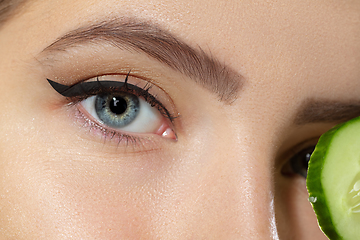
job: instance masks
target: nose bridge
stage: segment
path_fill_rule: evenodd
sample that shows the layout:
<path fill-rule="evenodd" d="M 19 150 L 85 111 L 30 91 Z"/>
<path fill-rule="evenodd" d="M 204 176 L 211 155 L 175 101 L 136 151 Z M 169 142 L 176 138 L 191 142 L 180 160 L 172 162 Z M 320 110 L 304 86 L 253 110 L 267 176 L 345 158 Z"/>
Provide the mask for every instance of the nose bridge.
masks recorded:
<path fill-rule="evenodd" d="M 278 239 L 275 217 L 274 200 L 274 180 L 272 155 L 266 142 L 266 138 L 261 138 L 256 136 L 256 131 L 248 131 L 246 134 L 246 130 L 239 133 L 236 138 L 234 133 L 234 145 L 230 147 L 234 154 L 230 162 L 235 183 L 239 212 L 239 219 L 243 225 L 239 228 L 243 231 L 240 233 L 241 239 Z"/>
<path fill-rule="evenodd" d="M 244 165 L 244 161 L 246 161 L 247 166 L 244 170 L 243 176 L 238 179 L 240 185 L 243 185 L 239 190 L 238 194 L 240 194 L 239 199 L 239 206 L 242 210 L 242 214 L 246 219 L 244 233 L 247 234 L 240 239 L 277 239 L 277 233 L 275 219 L 274 203 L 273 184 L 273 179 L 271 171 L 272 169 L 266 161 L 261 156 L 261 154 L 251 154 L 251 151 L 246 153 L 250 156 L 245 156 L 237 161 L 239 165 Z"/>
<path fill-rule="evenodd" d="M 218 168 L 216 174 L 209 174 L 207 179 L 203 181 L 209 183 L 201 190 L 207 194 L 202 200 L 203 207 L 203 211 L 207 212 L 211 218 L 218 218 L 217 222 L 221 232 L 227 230 L 226 239 L 240 239 L 263 240 L 278 239 L 276 231 L 274 207 L 273 188 L 273 184 L 271 170 L 263 160 L 253 156 L 248 151 L 241 156 L 238 155 L 231 158 L 225 156 L 218 160 L 226 164 Z"/>
<path fill-rule="evenodd" d="M 203 203 L 208 202 L 206 205 L 207 210 L 211 209 L 212 215 L 222 219 L 219 223 L 221 226 L 226 220 L 226 224 L 221 227 L 229 232 L 227 236 L 231 235 L 230 239 L 257 239 L 262 240 L 273 239 L 277 239 L 275 219 L 273 189 L 274 189 L 273 172 L 273 168 L 269 153 L 264 150 L 261 152 L 261 143 L 254 140 L 247 141 L 242 138 L 238 141 L 234 139 L 217 147 L 222 149 L 208 149 L 209 154 L 207 159 L 211 158 L 213 162 L 213 167 L 209 167 L 201 184 L 201 190 L 207 196 L 203 199 Z M 210 152 L 217 152 L 217 154 L 210 156 Z M 229 133 L 226 137 L 230 137 Z"/>
<path fill-rule="evenodd" d="M 176 232 L 180 234 L 179 239 L 257 239 L 261 240 L 276 239 L 276 232 L 273 202 L 273 191 L 274 186 L 273 175 L 273 167 L 270 150 L 272 146 L 265 144 L 270 138 L 262 138 L 246 125 L 237 124 L 238 128 L 231 124 L 215 125 L 210 132 L 211 137 L 206 138 L 202 135 L 189 145 L 185 145 L 184 149 L 181 153 L 181 159 L 178 172 L 169 180 L 168 188 L 164 189 L 158 197 L 158 201 L 153 212 L 160 216 L 154 222 L 156 226 L 161 225 L 159 232 L 164 233 Z"/>

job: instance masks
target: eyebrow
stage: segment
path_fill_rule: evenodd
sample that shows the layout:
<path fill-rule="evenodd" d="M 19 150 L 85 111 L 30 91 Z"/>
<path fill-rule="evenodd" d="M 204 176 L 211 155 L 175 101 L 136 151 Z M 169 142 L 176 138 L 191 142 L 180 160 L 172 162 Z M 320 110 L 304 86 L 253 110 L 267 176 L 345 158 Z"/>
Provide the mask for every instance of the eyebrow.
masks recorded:
<path fill-rule="evenodd" d="M 196 49 L 191 47 L 184 42 L 176 38 L 169 32 L 152 23 L 140 21 L 136 19 L 116 19 L 105 21 L 76 29 L 65 34 L 43 50 L 43 52 L 59 51 L 63 51 L 69 48 L 90 43 L 100 43 L 104 42 L 109 43 L 123 50 L 134 51 L 144 53 L 169 67 L 178 71 L 193 80 L 198 84 L 218 95 L 220 101 L 230 104 L 236 100 L 239 91 L 242 87 L 244 83 L 244 78 L 238 73 L 228 66 L 222 63 L 211 55 L 205 53 L 200 47 Z"/>
<path fill-rule="evenodd" d="M 23 5 L 28 1 L 24 0 L 0 0 L 0 29 L 3 25 L 3 24 L 13 16 L 18 13 L 21 9 L 20 9 L 22 5 Z"/>
<path fill-rule="evenodd" d="M 294 122 L 298 125 L 302 125 L 310 123 L 317 123 L 322 122 L 333 123 L 337 123 L 347 121 L 353 118 L 360 116 L 360 101 L 348 102 L 329 101 L 329 100 L 325 101 L 311 99 L 304 102 L 296 115 Z"/>

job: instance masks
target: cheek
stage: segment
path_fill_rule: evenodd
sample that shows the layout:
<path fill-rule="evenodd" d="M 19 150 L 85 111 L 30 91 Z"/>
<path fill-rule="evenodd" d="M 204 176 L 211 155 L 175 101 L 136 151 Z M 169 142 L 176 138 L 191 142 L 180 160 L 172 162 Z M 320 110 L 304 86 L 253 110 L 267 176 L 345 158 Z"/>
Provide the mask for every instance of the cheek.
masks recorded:
<path fill-rule="evenodd" d="M 54 203 L 50 203 L 50 207 L 58 205 L 60 209 L 51 209 L 53 214 L 57 215 L 57 211 L 62 211 L 66 214 L 60 217 L 60 221 L 63 221 L 64 228 L 71 226 L 80 229 L 90 236 L 99 236 L 108 238 L 127 239 L 133 239 L 147 234 L 151 232 L 148 224 L 151 218 L 150 212 L 151 208 L 149 201 L 151 197 L 150 191 L 146 185 L 141 186 L 136 184 L 136 180 L 128 174 L 124 174 L 124 169 L 119 170 L 119 168 L 98 165 L 95 163 L 87 166 L 73 166 L 71 171 L 58 170 L 58 172 L 63 172 L 61 179 L 52 179 L 58 186 L 57 196 L 53 195 L 49 196 Z M 77 169 L 82 169 L 73 174 L 73 169 Z M 65 222 L 70 216 L 71 222 Z M 132 168 L 127 170 L 133 171 Z"/>
<path fill-rule="evenodd" d="M 26 155 L 14 154 L 5 156 L 1 155 L 2 162 L 7 162 L 1 166 L 0 193 L 0 203 L 1 209 L 0 220 L 2 232 L 9 235 L 18 233 L 22 236 L 35 237 L 45 236 L 55 239 L 60 236 L 79 236 L 83 238 L 99 236 L 121 239 L 133 239 L 151 232 L 148 225 L 152 216 L 150 215 L 152 208 L 151 182 L 147 183 L 145 178 L 140 179 L 138 174 L 131 174 L 138 169 L 124 164 L 106 162 L 92 157 L 80 158 L 65 154 L 61 150 L 53 155 L 34 147 Z"/>
<path fill-rule="evenodd" d="M 321 231 L 318 226 L 316 217 L 311 205 L 308 200 L 308 196 L 305 179 L 301 176 L 289 177 L 285 177 L 279 174 L 276 181 L 277 183 L 275 190 L 275 204 L 276 216 L 279 234 L 280 239 L 318 239 L 316 240 L 324 239 L 324 240 L 328 239 Z"/>
<path fill-rule="evenodd" d="M 57 239 L 61 236 L 79 236 L 86 238 L 97 237 L 101 231 L 108 237 L 118 239 L 128 238 L 133 239 L 150 231 L 147 226 L 150 215 L 144 209 L 151 208 L 148 203 L 151 198 L 147 178 L 154 177 L 143 173 L 149 172 L 155 175 L 154 169 L 160 169 L 161 159 L 157 159 L 155 155 L 149 157 L 148 161 L 141 157 L 124 158 L 119 155 L 110 159 L 105 159 L 100 155 L 106 155 L 105 149 L 99 148 L 99 144 L 80 142 L 74 135 L 73 129 L 67 125 L 68 129 L 57 121 L 64 121 L 53 119 L 49 120 L 33 109 L 33 115 L 29 115 L 8 111 L 7 118 L 2 118 L 0 128 L 4 134 L 1 136 L 0 155 L 0 235 L 8 237 L 23 237 L 31 239 L 38 239 L 44 236 L 48 239 Z M 99 154 L 92 154 L 88 149 L 92 149 Z M 47 121 L 40 121 L 36 119 L 47 119 Z"/>

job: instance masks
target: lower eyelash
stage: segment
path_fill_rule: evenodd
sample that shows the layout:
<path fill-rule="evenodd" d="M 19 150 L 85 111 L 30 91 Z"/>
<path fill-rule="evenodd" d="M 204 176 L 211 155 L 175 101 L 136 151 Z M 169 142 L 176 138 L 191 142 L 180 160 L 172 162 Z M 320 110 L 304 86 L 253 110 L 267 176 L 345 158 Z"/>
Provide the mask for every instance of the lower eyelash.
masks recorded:
<path fill-rule="evenodd" d="M 143 136 L 139 137 L 139 136 L 130 135 L 105 128 L 88 118 L 85 114 L 81 112 L 76 104 L 70 105 L 70 107 L 74 107 L 76 121 L 81 124 L 83 128 L 88 128 L 90 132 L 96 136 L 98 136 L 103 139 L 104 143 L 109 142 L 109 141 L 115 143 L 117 147 L 124 146 L 127 148 L 132 145 L 132 151 L 130 152 L 135 152 L 139 151 L 140 152 L 157 150 L 159 149 L 159 145 L 155 143 L 153 139 L 149 137 Z"/>
<path fill-rule="evenodd" d="M 96 133 L 104 137 L 104 139 L 116 140 L 119 144 L 125 140 L 127 144 L 128 143 L 136 143 L 136 137 L 124 134 L 118 133 L 118 132 L 107 129 L 99 125 L 95 122 L 91 120 L 77 108 L 75 117 L 79 120 L 77 121 L 83 121 L 82 127 L 87 128 L 88 128 L 92 131 L 97 131 Z"/>

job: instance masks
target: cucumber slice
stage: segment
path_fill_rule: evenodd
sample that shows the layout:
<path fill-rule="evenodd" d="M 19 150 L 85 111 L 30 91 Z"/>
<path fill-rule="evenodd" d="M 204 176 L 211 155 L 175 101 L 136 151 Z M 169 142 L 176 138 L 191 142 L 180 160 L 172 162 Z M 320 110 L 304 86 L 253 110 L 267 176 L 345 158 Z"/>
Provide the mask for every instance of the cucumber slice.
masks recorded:
<path fill-rule="evenodd" d="M 310 159 L 307 178 L 307 186 L 309 194 L 309 200 L 312 204 L 318 219 L 319 225 L 325 234 L 332 240 L 342 239 L 345 240 L 356 240 L 360 239 L 360 117 L 359 117 L 342 124 L 338 125 L 320 137 L 319 141 Z"/>

